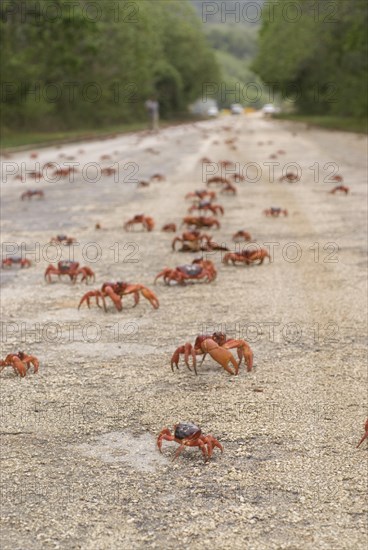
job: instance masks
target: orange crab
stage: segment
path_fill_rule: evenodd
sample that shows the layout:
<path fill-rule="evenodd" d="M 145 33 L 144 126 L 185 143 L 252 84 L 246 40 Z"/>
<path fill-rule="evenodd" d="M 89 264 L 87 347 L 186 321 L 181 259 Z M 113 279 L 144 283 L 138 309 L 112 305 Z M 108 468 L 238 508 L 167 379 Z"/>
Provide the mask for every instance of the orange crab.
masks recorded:
<path fill-rule="evenodd" d="M 230 252 L 224 255 L 223 260 L 223 264 L 228 265 L 230 261 L 234 265 L 237 263 L 243 263 L 249 265 L 258 261 L 259 265 L 263 264 L 264 260 L 268 258 L 270 262 L 271 260 L 269 253 L 264 249 L 257 250 L 245 250 L 238 253 L 234 253 Z"/>
<path fill-rule="evenodd" d="M 45 198 L 44 197 L 44 192 L 41 190 L 30 190 L 23 192 L 21 195 L 21 199 L 22 201 L 25 199 L 30 199 L 33 197 Z"/>
<path fill-rule="evenodd" d="M 19 265 L 20 268 L 27 268 L 31 266 L 32 265 L 30 260 L 26 258 L 21 258 L 23 257 L 15 255 L 10 257 L 2 259 L 2 266 L 3 268 L 7 267 L 11 267 L 14 265 Z"/>
<path fill-rule="evenodd" d="M 151 182 L 159 182 L 166 181 L 166 176 L 160 173 L 156 173 L 152 175 L 150 179 Z"/>
<path fill-rule="evenodd" d="M 330 191 L 329 192 L 330 194 L 334 194 L 338 192 L 346 193 L 344 194 L 346 195 L 350 192 L 350 188 L 346 186 L 342 185 L 339 185 L 335 187 Z"/>
<path fill-rule="evenodd" d="M 100 307 L 100 298 L 102 302 L 104 311 L 107 312 L 105 297 L 109 297 L 114 304 L 115 308 L 119 311 L 123 310 L 122 297 L 132 293 L 134 297 L 134 308 L 139 302 L 140 294 L 150 302 L 154 309 L 159 309 L 159 300 L 152 290 L 140 284 L 132 284 L 121 281 L 117 282 L 107 282 L 103 284 L 100 290 L 95 290 L 85 293 L 79 302 L 78 309 L 79 309 L 85 301 L 90 309 L 90 302 L 91 298 L 95 298 L 97 307 Z"/>
<path fill-rule="evenodd" d="M 232 183 L 228 182 L 222 188 L 220 192 L 222 194 L 236 195 L 237 193 L 237 188 Z"/>
<path fill-rule="evenodd" d="M 147 230 L 149 232 L 153 230 L 155 224 L 153 219 L 152 217 L 148 217 L 140 214 L 141 215 L 136 215 L 131 219 L 127 221 L 124 225 L 124 229 L 128 231 L 129 230 L 137 224 L 141 224 L 143 229 Z"/>
<path fill-rule="evenodd" d="M 164 232 L 176 232 L 177 228 L 175 223 L 168 223 L 163 226 L 161 230 Z"/>
<path fill-rule="evenodd" d="M 279 217 L 281 214 L 285 216 L 285 217 L 288 216 L 288 212 L 287 209 L 283 209 L 279 207 L 270 207 L 270 208 L 263 211 L 263 214 L 268 217 Z"/>
<path fill-rule="evenodd" d="M 178 242 L 182 243 L 182 247 L 179 251 L 189 251 L 199 249 L 204 242 L 208 242 L 211 240 L 211 236 L 196 230 L 183 232 L 181 236 L 177 236 L 173 238 L 172 245 L 172 250 L 176 251 L 176 243 Z"/>
<path fill-rule="evenodd" d="M 199 189 L 201 190 L 196 190 L 193 192 L 188 193 L 185 195 L 185 199 L 191 199 L 195 202 L 205 200 L 211 201 L 216 199 L 216 193 L 213 191 L 209 191 L 205 189 Z"/>
<path fill-rule="evenodd" d="M 24 352 L 18 352 L 18 354 L 11 353 L 6 356 L 5 360 L 0 360 L 0 373 L 6 366 L 11 366 L 17 374 L 21 377 L 25 377 L 30 367 L 33 366 L 33 371 L 35 375 L 38 371 L 39 367 L 39 361 L 37 357 L 29 355 Z"/>
<path fill-rule="evenodd" d="M 208 181 L 206 182 L 207 186 L 209 186 L 213 184 L 223 184 L 227 185 L 232 183 L 227 179 L 227 178 L 219 176 L 213 176 L 206 180 Z"/>
<path fill-rule="evenodd" d="M 281 182 L 286 181 L 290 183 L 294 183 L 300 181 L 300 179 L 301 179 L 299 175 L 292 172 L 287 172 L 286 174 L 280 177 L 278 181 Z"/>
<path fill-rule="evenodd" d="M 186 446 L 189 447 L 198 447 L 201 449 L 205 462 L 211 458 L 213 451 L 215 447 L 219 448 L 223 453 L 223 448 L 219 441 L 211 435 L 206 435 L 202 434 L 201 428 L 194 424 L 189 422 L 180 422 L 174 426 L 174 434 L 166 427 L 162 429 L 157 438 L 157 445 L 160 452 L 162 452 L 162 444 L 163 440 L 168 441 L 174 441 L 180 445 L 175 454 L 173 460 L 177 458 Z"/>
<path fill-rule="evenodd" d="M 73 237 L 69 237 L 66 235 L 56 235 L 56 236 L 51 238 L 50 243 L 54 243 L 63 244 L 66 246 L 69 246 L 75 242 L 76 242 L 76 239 Z"/>
<path fill-rule="evenodd" d="M 182 225 L 186 225 L 188 227 L 193 226 L 197 228 L 200 228 L 204 227 L 208 228 L 213 227 L 219 228 L 221 227 L 220 223 L 216 218 L 203 216 L 187 216 L 183 218 L 183 220 Z"/>
<path fill-rule="evenodd" d="M 232 237 L 233 242 L 250 241 L 252 240 L 250 233 L 244 230 L 240 230 L 236 232 Z"/>
<path fill-rule="evenodd" d="M 233 339 L 227 339 L 226 334 L 220 332 L 216 332 L 211 335 L 198 335 L 193 346 L 189 342 L 177 348 L 171 358 L 171 368 L 174 372 L 174 367 L 178 368 L 180 356 L 184 354 L 184 361 L 189 370 L 192 370 L 188 359 L 192 357 L 192 368 L 197 376 L 197 368 L 196 355 L 203 355 L 201 366 L 207 354 L 207 353 L 231 375 L 237 375 L 239 370 L 240 365 L 243 359 L 247 367 L 247 371 L 250 372 L 253 366 L 253 353 L 248 343 L 243 340 Z M 239 362 L 237 362 L 229 349 L 236 349 L 238 354 Z M 234 371 L 229 365 L 230 362 L 234 368 Z"/>
<path fill-rule="evenodd" d="M 194 210 L 198 210 L 206 212 L 210 211 L 212 214 L 217 215 L 219 212 L 222 216 L 224 213 L 224 208 L 219 204 L 213 204 L 211 201 L 207 200 L 202 200 L 197 204 L 193 204 L 188 210 L 189 213 L 193 212 Z"/>
<path fill-rule="evenodd" d="M 208 283 L 214 281 L 217 275 L 217 272 L 212 262 L 208 260 L 204 260 L 195 260 L 190 264 L 181 265 L 174 268 L 165 268 L 154 278 L 154 285 L 160 277 L 163 277 L 164 283 L 168 285 L 173 281 L 184 286 L 188 281 L 203 280 Z"/>
<path fill-rule="evenodd" d="M 69 276 L 71 282 L 76 283 L 78 276 L 82 274 L 81 282 L 86 282 L 87 285 L 91 279 L 93 283 L 95 279 L 95 274 L 92 269 L 87 266 L 79 267 L 79 262 L 69 261 L 58 261 L 57 267 L 51 264 L 46 268 L 44 275 L 45 280 L 49 283 L 52 283 L 51 275 L 57 275 L 60 280 L 60 276 L 65 275 Z"/>
<path fill-rule="evenodd" d="M 239 183 L 240 181 L 244 181 L 246 180 L 245 176 L 239 173 L 235 173 L 230 176 L 236 183 Z"/>

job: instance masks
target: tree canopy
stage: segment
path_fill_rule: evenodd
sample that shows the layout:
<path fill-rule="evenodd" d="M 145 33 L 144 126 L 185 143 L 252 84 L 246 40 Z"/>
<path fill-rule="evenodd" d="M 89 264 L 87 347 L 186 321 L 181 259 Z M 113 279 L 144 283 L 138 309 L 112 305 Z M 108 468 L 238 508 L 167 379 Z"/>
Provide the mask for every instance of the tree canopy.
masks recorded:
<path fill-rule="evenodd" d="M 368 74 L 367 61 L 368 57 L 367 38 L 367 7 L 366 0 L 327 2 L 323 0 L 298 0 L 294 3 L 294 10 L 290 11 L 290 1 L 280 0 L 274 6 L 274 18 L 270 17 L 268 12 L 264 14 L 263 23 L 260 33 L 258 54 L 252 66 L 257 74 L 285 98 L 293 96 L 297 108 L 301 113 L 316 114 L 326 114 L 356 117 L 365 116 L 367 111 L 367 80 Z"/>
<path fill-rule="evenodd" d="M 145 116 L 144 101 L 151 95 L 157 95 L 163 116 L 172 116 L 184 110 L 188 104 L 201 94 L 202 82 L 220 80 L 219 66 L 202 30 L 201 23 L 194 9 L 187 0 L 93 0 L 3 0 L 0 13 L 1 47 L 3 77 L 1 100 L 3 128 L 68 129 L 134 121 Z"/>

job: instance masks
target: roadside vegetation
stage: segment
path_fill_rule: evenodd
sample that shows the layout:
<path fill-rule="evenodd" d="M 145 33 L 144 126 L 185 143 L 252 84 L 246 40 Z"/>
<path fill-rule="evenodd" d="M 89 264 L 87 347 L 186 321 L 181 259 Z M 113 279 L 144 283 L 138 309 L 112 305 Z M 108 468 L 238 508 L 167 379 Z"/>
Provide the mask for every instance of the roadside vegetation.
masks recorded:
<path fill-rule="evenodd" d="M 272 83 L 273 89 L 282 98 L 293 97 L 294 111 L 291 117 L 307 117 L 310 122 L 333 128 L 352 129 L 362 131 L 366 128 L 366 120 L 368 105 L 367 86 L 368 80 L 367 5 L 365 0 L 326 2 L 322 0 L 299 0 L 293 3 L 297 8 L 286 17 L 288 0 L 279 0 L 274 6 L 274 19 L 271 23 L 266 11 L 259 35 L 259 51 L 251 67 L 264 82 Z"/>

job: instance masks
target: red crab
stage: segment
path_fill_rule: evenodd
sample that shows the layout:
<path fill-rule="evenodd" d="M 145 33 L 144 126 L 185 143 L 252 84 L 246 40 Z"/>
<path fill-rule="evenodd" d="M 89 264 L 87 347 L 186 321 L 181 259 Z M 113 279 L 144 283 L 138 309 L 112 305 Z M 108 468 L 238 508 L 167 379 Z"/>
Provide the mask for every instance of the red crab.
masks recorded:
<path fill-rule="evenodd" d="M 33 367 L 33 372 L 35 375 L 38 371 L 39 367 L 39 361 L 37 357 L 29 355 L 22 351 L 19 351 L 17 355 L 22 362 L 26 365 L 27 370 L 27 372 L 32 365 Z"/>
<path fill-rule="evenodd" d="M 134 294 L 134 308 L 139 302 L 140 294 L 150 302 L 154 309 L 159 309 L 159 300 L 152 290 L 140 284 L 132 284 L 125 282 L 119 281 L 117 282 L 107 282 L 103 284 L 100 290 L 90 291 L 83 295 L 79 303 L 78 310 L 85 301 L 87 305 L 90 309 L 90 302 L 91 298 L 95 298 L 97 307 L 100 307 L 100 298 L 102 302 L 105 313 L 107 310 L 105 298 L 108 297 L 113 301 L 115 308 L 119 311 L 123 310 L 122 297 L 129 294 Z"/>
<path fill-rule="evenodd" d="M 300 176 L 297 174 L 290 172 L 289 172 L 284 175 L 280 177 L 278 181 L 281 182 L 286 181 L 290 183 L 292 183 L 300 181 Z"/>
<path fill-rule="evenodd" d="M 177 458 L 186 446 L 191 447 L 198 447 L 201 449 L 205 462 L 211 458 L 213 451 L 215 447 L 219 448 L 223 453 L 223 448 L 219 441 L 211 435 L 204 435 L 199 427 L 192 423 L 188 422 L 181 422 L 181 423 L 174 425 L 174 436 L 167 427 L 163 428 L 157 438 L 157 445 L 160 452 L 162 452 L 162 441 L 174 441 L 180 445 L 175 454 L 173 460 Z"/>
<path fill-rule="evenodd" d="M 198 231 L 190 231 L 182 233 L 182 237 L 175 237 L 172 243 L 173 250 L 176 250 L 175 246 L 177 241 L 182 243 L 181 248 L 177 251 L 182 252 L 197 252 L 201 251 L 228 250 L 226 246 L 219 245 L 211 240 L 212 237 L 206 234 L 203 234 Z"/>
<path fill-rule="evenodd" d="M 200 201 L 205 199 L 211 201 L 216 199 L 216 193 L 212 191 L 209 191 L 205 189 L 200 189 L 202 190 L 197 190 L 193 192 L 188 193 L 185 197 L 187 199 L 192 199 L 196 201 Z"/>
<path fill-rule="evenodd" d="M 28 259 L 23 258 L 20 256 L 12 256 L 8 258 L 4 258 L 2 261 L 2 266 L 3 268 L 7 267 L 11 267 L 14 264 L 18 264 L 21 268 L 30 267 L 32 262 Z"/>
<path fill-rule="evenodd" d="M 0 372 L 2 372 L 7 366 L 11 366 L 14 370 L 17 375 L 18 373 L 20 377 L 25 377 L 27 372 L 27 369 L 25 365 L 21 360 L 16 354 L 8 354 L 5 359 L 6 360 L 0 360 Z"/>
<path fill-rule="evenodd" d="M 50 243 L 56 243 L 63 244 L 67 246 L 69 246 L 76 241 L 76 239 L 72 237 L 69 237 L 65 235 L 56 235 L 56 237 L 52 237 L 50 241 Z"/>
<path fill-rule="evenodd" d="M 249 345 L 243 340 L 231 339 L 227 339 L 226 334 L 220 332 L 216 332 L 211 335 L 198 335 L 193 346 L 189 342 L 177 348 L 171 358 L 171 368 L 174 373 L 174 367 L 178 368 L 180 356 L 184 354 L 184 361 L 189 370 L 192 370 L 188 359 L 192 357 L 192 365 L 195 373 L 197 376 L 197 365 L 196 356 L 200 354 L 204 356 L 200 365 L 201 366 L 207 354 L 207 353 L 230 374 L 237 375 L 239 370 L 240 365 L 243 359 L 247 367 L 247 371 L 250 372 L 253 366 L 253 353 Z M 236 349 L 238 354 L 239 362 L 237 362 L 229 349 Z M 234 371 L 229 365 L 230 362 L 234 366 Z"/>
<path fill-rule="evenodd" d="M 206 212 L 209 211 L 216 216 L 219 212 L 222 216 L 224 213 L 224 209 L 221 205 L 217 204 L 212 204 L 210 201 L 206 200 L 202 200 L 197 204 L 193 204 L 188 210 L 189 213 L 193 212 L 194 210 L 198 210 Z"/>
<path fill-rule="evenodd" d="M 339 182 L 343 182 L 343 176 L 342 176 L 338 174 L 336 175 L 331 176 L 331 180 L 334 181 Z"/>
<path fill-rule="evenodd" d="M 235 163 L 231 161 L 225 160 L 219 162 L 219 165 L 224 168 L 231 168 L 231 167 L 235 166 Z"/>
<path fill-rule="evenodd" d="M 50 263 L 46 269 L 44 275 L 45 280 L 50 283 L 52 282 L 51 275 L 58 275 L 59 280 L 61 275 L 65 275 L 69 276 L 71 281 L 74 283 L 76 282 L 79 275 L 82 275 L 81 282 L 85 281 L 87 285 L 90 279 L 93 281 L 95 280 L 95 275 L 93 271 L 87 266 L 79 267 L 79 262 L 69 261 L 59 261 L 56 267 Z"/>
<path fill-rule="evenodd" d="M 172 249 L 176 251 L 176 243 L 178 242 L 182 243 L 183 247 L 188 245 L 190 247 L 190 243 L 194 243 L 194 248 L 197 244 L 201 245 L 203 241 L 210 241 L 211 237 L 208 235 L 196 230 L 189 231 L 183 232 L 181 237 L 177 236 L 173 239 L 172 244 Z"/>
<path fill-rule="evenodd" d="M 357 447 L 358 448 L 368 436 L 368 418 L 365 423 L 364 430 L 365 428 L 365 433 L 358 444 Z"/>
<path fill-rule="evenodd" d="M 227 184 L 223 186 L 220 192 L 221 194 L 225 194 L 236 195 L 237 193 L 237 189 L 234 185 L 229 182 Z"/>
<path fill-rule="evenodd" d="M 72 174 L 77 173 L 77 169 L 74 167 L 69 167 L 65 168 L 59 168 L 57 169 L 53 172 L 53 176 L 57 177 L 61 177 L 65 178 Z"/>
<path fill-rule="evenodd" d="M 0 373 L 6 366 L 11 366 L 17 374 L 21 377 L 25 377 L 30 367 L 33 366 L 35 375 L 38 372 L 39 364 L 37 357 L 29 355 L 23 352 L 18 352 L 18 354 L 8 354 L 4 360 L 0 360 Z"/>
<path fill-rule="evenodd" d="M 148 187 L 150 184 L 150 182 L 146 180 L 140 180 L 137 187 L 139 188 Z"/>
<path fill-rule="evenodd" d="M 234 234 L 232 238 L 233 242 L 250 241 L 252 240 L 250 233 L 244 230 L 239 230 Z"/>
<path fill-rule="evenodd" d="M 154 285 L 160 277 L 163 277 L 164 283 L 168 285 L 173 281 L 177 282 L 178 284 L 185 285 L 188 280 L 204 280 L 209 283 L 215 280 L 217 273 L 213 263 L 209 260 L 195 260 L 190 264 L 181 265 L 175 268 L 164 268 L 155 278 Z"/>
<path fill-rule="evenodd" d="M 212 217 L 201 216 L 197 217 L 193 216 L 187 216 L 183 218 L 183 220 L 182 225 L 186 225 L 188 227 L 193 226 L 199 228 L 205 227 L 209 228 L 212 227 L 221 228 L 220 224 L 218 220 Z"/>
<path fill-rule="evenodd" d="M 43 178 L 43 176 L 42 172 L 36 171 L 30 171 L 32 172 L 28 173 L 29 177 L 33 179 L 38 179 L 38 180 Z"/>
<path fill-rule="evenodd" d="M 202 157 L 200 160 L 201 163 L 211 163 L 212 161 L 207 157 Z"/>
<path fill-rule="evenodd" d="M 170 223 L 166 224 L 162 227 L 162 231 L 165 232 L 176 232 L 177 228 L 175 223 Z"/>
<path fill-rule="evenodd" d="M 34 197 L 44 198 L 44 192 L 41 190 L 30 190 L 23 192 L 21 195 L 21 200 L 28 199 L 32 199 L 30 198 Z"/>
<path fill-rule="evenodd" d="M 245 181 L 246 180 L 245 176 L 239 173 L 234 173 L 236 174 L 232 174 L 230 177 L 237 183 L 241 181 Z"/>
<path fill-rule="evenodd" d="M 345 193 L 346 196 L 349 193 L 350 189 L 349 187 L 342 185 L 340 185 L 335 187 L 328 193 L 333 194 L 337 193 L 335 192 L 340 192 Z"/>
<path fill-rule="evenodd" d="M 124 225 L 124 229 L 128 231 L 129 230 L 137 224 L 141 224 L 143 229 L 145 229 L 149 232 L 153 230 L 155 224 L 153 218 L 145 216 L 146 215 L 135 215 L 132 219 L 128 220 Z"/>
<path fill-rule="evenodd" d="M 166 178 L 163 174 L 157 173 L 156 173 L 152 175 L 150 179 L 151 182 L 161 182 L 166 180 Z"/>
<path fill-rule="evenodd" d="M 209 187 L 212 184 L 231 184 L 229 180 L 226 178 L 218 176 L 213 176 L 208 179 L 206 183 Z"/>
<path fill-rule="evenodd" d="M 237 262 L 242 263 L 249 265 L 258 261 L 260 266 L 263 263 L 266 257 L 271 261 L 269 253 L 264 249 L 259 250 L 246 250 L 239 253 L 232 253 L 230 252 L 224 255 L 223 260 L 223 264 L 228 265 L 230 261 L 234 266 Z"/>
<path fill-rule="evenodd" d="M 278 207 L 270 207 L 270 208 L 263 211 L 263 214 L 268 217 L 279 217 L 281 214 L 285 216 L 285 217 L 288 216 L 288 212 L 286 209 L 282 209 Z"/>
<path fill-rule="evenodd" d="M 106 167 L 101 169 L 101 175 L 111 176 L 116 174 L 116 169 L 111 167 Z"/>

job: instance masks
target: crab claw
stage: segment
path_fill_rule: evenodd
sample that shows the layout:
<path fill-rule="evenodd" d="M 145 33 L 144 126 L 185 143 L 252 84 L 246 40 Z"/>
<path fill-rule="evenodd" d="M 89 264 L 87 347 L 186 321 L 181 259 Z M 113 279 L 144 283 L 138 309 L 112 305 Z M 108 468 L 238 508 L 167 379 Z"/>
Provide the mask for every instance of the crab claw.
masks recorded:
<path fill-rule="evenodd" d="M 211 357 L 225 369 L 229 374 L 236 375 L 238 374 L 239 367 L 237 362 L 233 356 L 231 352 L 221 347 L 211 338 L 207 338 L 201 345 L 202 352 L 209 353 Z M 228 366 L 230 361 L 234 367 L 235 372 Z"/>
<path fill-rule="evenodd" d="M 142 286 L 140 290 L 143 296 L 150 302 L 154 309 L 158 309 L 159 307 L 159 301 L 156 295 L 153 291 L 146 287 Z"/>

